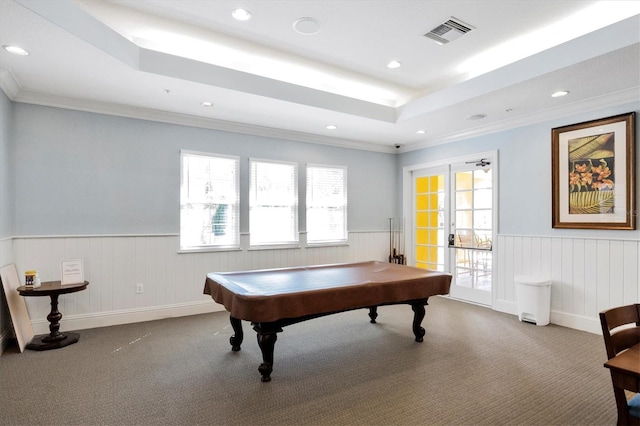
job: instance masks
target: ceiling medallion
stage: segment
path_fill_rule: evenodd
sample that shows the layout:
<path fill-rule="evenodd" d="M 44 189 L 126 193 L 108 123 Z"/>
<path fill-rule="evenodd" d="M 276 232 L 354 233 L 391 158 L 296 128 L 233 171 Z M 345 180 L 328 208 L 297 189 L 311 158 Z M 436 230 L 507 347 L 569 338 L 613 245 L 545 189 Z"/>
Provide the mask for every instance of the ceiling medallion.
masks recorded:
<path fill-rule="evenodd" d="M 297 32 L 304 35 L 313 35 L 319 32 L 320 28 L 319 23 L 315 19 L 308 17 L 304 17 L 296 20 L 293 24 L 293 29 Z"/>

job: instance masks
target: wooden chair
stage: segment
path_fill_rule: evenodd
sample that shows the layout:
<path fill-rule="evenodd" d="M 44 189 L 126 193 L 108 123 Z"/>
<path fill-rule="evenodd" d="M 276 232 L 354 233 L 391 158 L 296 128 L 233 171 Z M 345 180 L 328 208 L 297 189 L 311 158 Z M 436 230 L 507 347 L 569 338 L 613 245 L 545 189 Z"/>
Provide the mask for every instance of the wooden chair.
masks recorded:
<path fill-rule="evenodd" d="M 456 247 L 458 248 L 456 251 L 456 266 L 460 266 L 471 269 L 474 268 L 473 259 L 473 253 L 469 250 L 475 247 L 474 242 L 473 234 L 463 232 L 461 233 L 456 233 Z"/>
<path fill-rule="evenodd" d="M 608 359 L 611 359 L 621 352 L 639 343 L 640 343 L 640 304 L 634 304 L 613 308 L 600 313 L 600 320 Z M 614 386 L 614 392 L 618 413 L 618 425 L 640 425 L 640 394 L 636 394 L 632 399 L 628 400 L 624 389 Z M 614 372 L 612 370 L 612 382 Z"/>

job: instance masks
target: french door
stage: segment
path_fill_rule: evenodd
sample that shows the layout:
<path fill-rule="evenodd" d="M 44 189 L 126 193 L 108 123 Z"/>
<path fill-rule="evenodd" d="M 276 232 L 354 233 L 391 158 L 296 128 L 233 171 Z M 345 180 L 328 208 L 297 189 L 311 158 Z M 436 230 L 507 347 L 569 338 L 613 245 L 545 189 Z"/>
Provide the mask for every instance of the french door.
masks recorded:
<path fill-rule="evenodd" d="M 450 272 L 453 276 L 451 291 L 452 297 L 490 306 L 492 302 L 492 265 L 493 255 L 495 190 L 493 169 L 487 164 L 481 165 L 474 161 L 437 167 L 416 170 L 412 172 L 412 206 L 413 258 L 408 263 L 422 268 Z"/>
<path fill-rule="evenodd" d="M 440 169 L 419 170 L 413 173 L 413 216 L 414 260 L 413 265 L 421 268 L 440 271 L 449 271 L 447 263 L 448 256 L 446 252 L 447 244 L 447 225 L 449 221 L 449 211 L 444 204 L 448 202 L 449 181 L 448 176 L 448 168 Z"/>
<path fill-rule="evenodd" d="M 449 243 L 451 272 L 454 276 L 451 294 L 455 297 L 491 306 L 492 296 L 492 269 L 493 227 L 493 173 L 490 167 L 477 167 L 473 161 L 471 165 L 467 164 L 452 167 L 451 173 L 452 183 L 451 187 L 452 191 L 451 204 L 452 213 Z"/>

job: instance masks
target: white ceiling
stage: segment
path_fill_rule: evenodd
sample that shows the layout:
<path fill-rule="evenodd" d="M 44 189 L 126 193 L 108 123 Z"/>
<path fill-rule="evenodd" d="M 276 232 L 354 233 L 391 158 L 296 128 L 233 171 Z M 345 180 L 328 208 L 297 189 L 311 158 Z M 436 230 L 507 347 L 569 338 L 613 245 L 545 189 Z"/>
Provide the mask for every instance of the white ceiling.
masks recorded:
<path fill-rule="evenodd" d="M 402 152 L 472 136 L 640 99 L 640 1 L 452 0 L 233 1 L 179 0 L 0 0 L 0 44 L 24 47 L 31 54 L 22 57 L 0 50 L 0 86 L 12 101 L 54 106 L 385 152 Z M 474 27 L 473 31 L 442 46 L 422 36 L 452 16 Z M 293 22 L 302 17 L 314 18 L 320 26 L 317 34 L 305 35 L 294 31 Z M 239 6 L 249 10 L 253 18 L 243 23 L 232 18 L 230 13 Z M 552 99 L 551 92 L 568 89 L 570 95 Z M 398 70 L 385 67 L 391 59 L 402 63 Z M 487 117 L 473 121 L 464 117 L 483 113 Z M 160 43 L 163 38 L 173 42 L 171 47 Z M 213 103 L 212 107 L 201 106 L 205 100 Z M 471 59 L 477 61 L 462 70 Z"/>

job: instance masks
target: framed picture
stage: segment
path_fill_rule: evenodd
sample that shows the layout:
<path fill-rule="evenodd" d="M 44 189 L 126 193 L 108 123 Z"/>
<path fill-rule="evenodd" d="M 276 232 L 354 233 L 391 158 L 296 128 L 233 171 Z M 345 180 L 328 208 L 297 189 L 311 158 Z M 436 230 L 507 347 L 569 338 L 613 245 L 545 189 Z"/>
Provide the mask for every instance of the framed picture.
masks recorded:
<path fill-rule="evenodd" d="M 552 188 L 553 228 L 608 229 L 631 230 L 635 229 L 635 219 L 637 215 L 635 204 L 635 112 L 620 115 L 552 129 Z"/>

